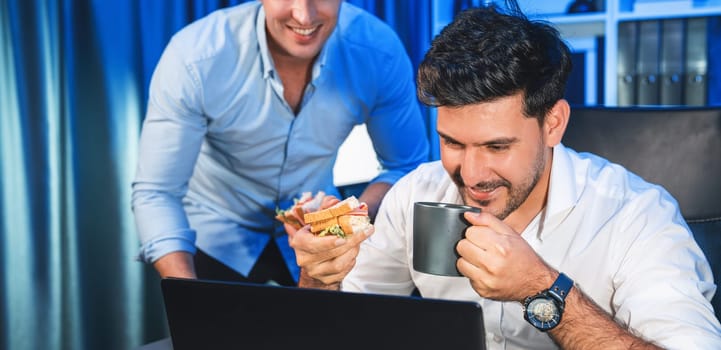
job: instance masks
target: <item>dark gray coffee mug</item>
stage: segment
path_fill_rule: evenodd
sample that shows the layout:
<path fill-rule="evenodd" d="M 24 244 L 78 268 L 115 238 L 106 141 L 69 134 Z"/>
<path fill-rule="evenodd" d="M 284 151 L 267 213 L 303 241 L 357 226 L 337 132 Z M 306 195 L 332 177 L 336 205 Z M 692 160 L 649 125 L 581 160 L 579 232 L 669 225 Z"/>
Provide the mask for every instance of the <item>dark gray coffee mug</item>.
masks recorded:
<path fill-rule="evenodd" d="M 456 263 L 459 256 L 456 251 L 456 245 L 465 235 L 465 230 L 471 225 L 462 215 L 467 211 L 480 212 L 479 208 L 455 204 L 431 202 L 415 202 L 414 206 L 413 225 L 413 267 L 415 271 L 444 276 L 461 276 L 456 267 Z"/>

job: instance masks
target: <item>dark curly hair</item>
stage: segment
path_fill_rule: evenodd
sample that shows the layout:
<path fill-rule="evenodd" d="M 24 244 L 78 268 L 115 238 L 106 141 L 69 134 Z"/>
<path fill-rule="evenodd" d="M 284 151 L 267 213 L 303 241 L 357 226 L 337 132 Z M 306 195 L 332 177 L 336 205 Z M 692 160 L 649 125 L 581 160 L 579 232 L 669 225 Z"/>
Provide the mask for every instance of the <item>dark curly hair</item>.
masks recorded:
<path fill-rule="evenodd" d="M 459 13 L 451 23 L 443 29 L 433 41 L 420 66 L 417 77 L 418 97 L 425 105 L 457 107 L 491 101 L 523 92 L 524 114 L 528 117 L 535 117 L 542 123 L 546 114 L 558 100 L 563 98 L 568 75 L 572 67 L 569 48 L 562 40 L 558 31 L 548 23 L 528 20 L 517 8 L 513 13 L 502 13 L 499 7 L 493 6 L 469 9 Z"/>

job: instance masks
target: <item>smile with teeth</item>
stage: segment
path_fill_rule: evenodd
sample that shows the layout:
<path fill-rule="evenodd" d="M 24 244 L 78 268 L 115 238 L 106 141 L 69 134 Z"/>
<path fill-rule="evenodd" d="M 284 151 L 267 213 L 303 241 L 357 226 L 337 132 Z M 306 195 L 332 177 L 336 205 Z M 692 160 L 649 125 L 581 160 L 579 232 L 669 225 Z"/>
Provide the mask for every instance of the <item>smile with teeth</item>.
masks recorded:
<path fill-rule="evenodd" d="M 292 27 L 291 29 L 296 33 L 304 36 L 308 36 L 312 34 L 318 27 L 308 28 L 306 29 L 302 28 L 298 28 Z"/>
<path fill-rule="evenodd" d="M 477 200 L 489 200 L 493 195 L 498 187 L 486 188 L 480 188 L 468 187 L 467 189 L 467 193 L 472 197 Z"/>

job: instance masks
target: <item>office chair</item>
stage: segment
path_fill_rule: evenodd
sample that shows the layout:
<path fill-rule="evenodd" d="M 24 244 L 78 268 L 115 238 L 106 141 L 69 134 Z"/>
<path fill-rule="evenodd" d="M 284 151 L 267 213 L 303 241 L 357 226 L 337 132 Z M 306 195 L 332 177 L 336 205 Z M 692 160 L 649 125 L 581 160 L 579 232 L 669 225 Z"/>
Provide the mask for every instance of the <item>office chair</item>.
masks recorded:
<path fill-rule="evenodd" d="M 682 214 L 691 228 L 695 238 L 709 261 L 718 288 L 712 302 L 717 318 L 721 319 L 721 243 L 721 108 L 695 108 L 677 107 L 671 108 L 649 107 L 572 107 L 568 128 L 561 143 L 579 152 L 584 151 L 594 153 L 623 166 L 650 182 L 662 185 L 677 199 Z"/>

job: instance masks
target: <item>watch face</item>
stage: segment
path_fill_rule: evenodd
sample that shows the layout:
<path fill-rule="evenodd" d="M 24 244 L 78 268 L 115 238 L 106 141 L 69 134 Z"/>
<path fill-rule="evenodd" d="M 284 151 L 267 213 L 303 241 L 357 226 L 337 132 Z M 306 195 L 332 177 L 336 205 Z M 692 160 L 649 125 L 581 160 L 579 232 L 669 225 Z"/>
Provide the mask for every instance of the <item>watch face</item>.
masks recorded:
<path fill-rule="evenodd" d="M 536 298 L 530 301 L 526 309 L 526 317 L 529 322 L 537 328 L 542 329 L 550 329 L 556 326 L 560 321 L 560 313 L 556 304 L 552 299 L 540 297 L 542 298 Z"/>

